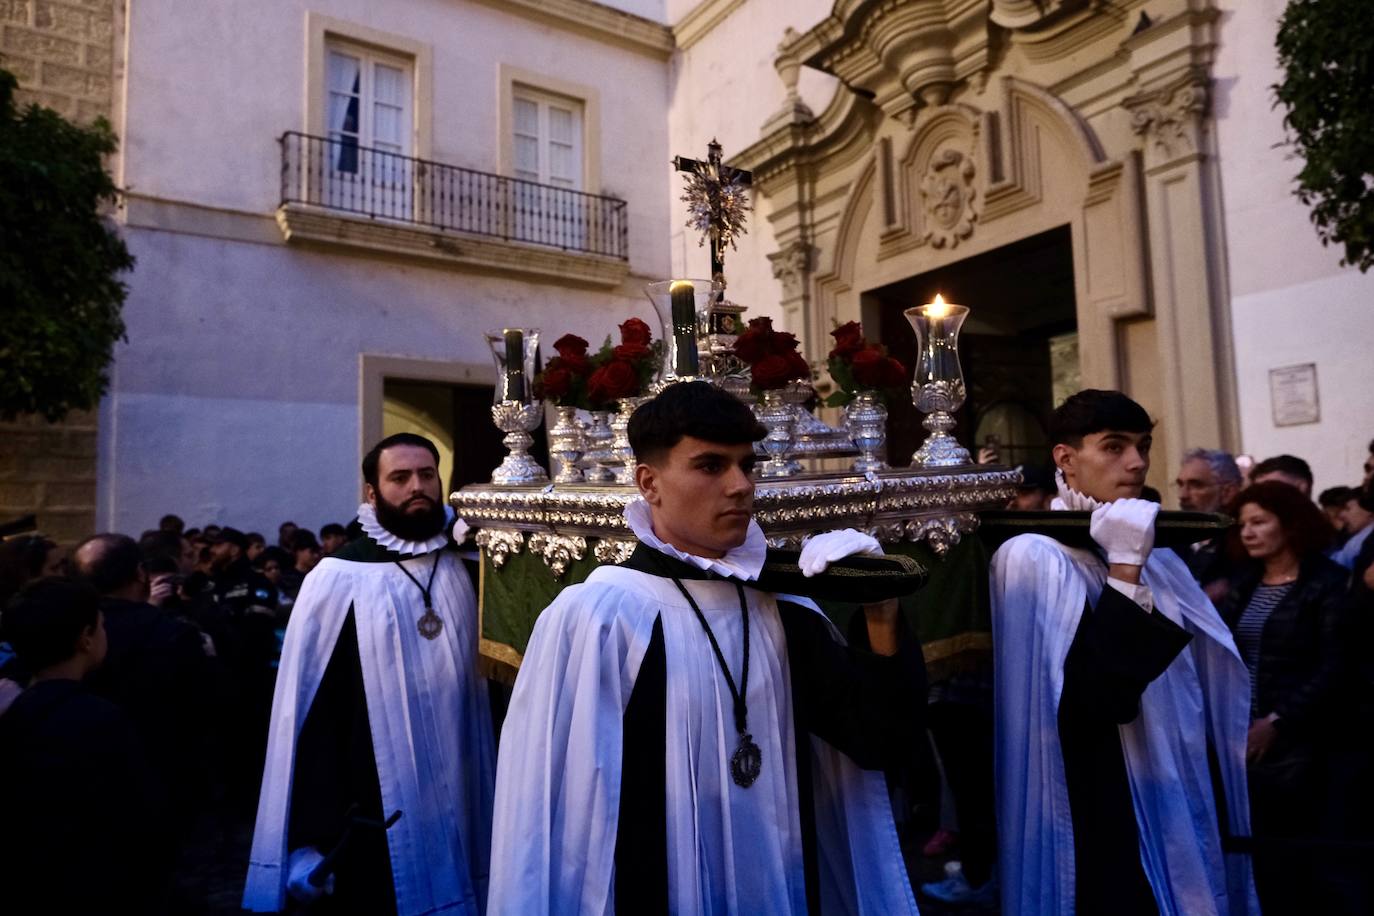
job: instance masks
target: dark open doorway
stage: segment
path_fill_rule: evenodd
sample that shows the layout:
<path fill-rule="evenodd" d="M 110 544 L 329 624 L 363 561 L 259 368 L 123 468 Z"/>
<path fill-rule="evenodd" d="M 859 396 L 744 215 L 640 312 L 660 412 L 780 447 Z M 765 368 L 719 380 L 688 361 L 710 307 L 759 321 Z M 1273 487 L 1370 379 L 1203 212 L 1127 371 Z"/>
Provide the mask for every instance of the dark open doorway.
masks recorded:
<path fill-rule="evenodd" d="M 870 322 L 877 316 L 879 338 L 909 369 L 915 364 L 917 341 L 902 311 L 931 301 L 937 293 L 972 310 L 960 337 L 960 358 L 969 395 L 958 417 L 957 438 L 974 454 L 989 441 L 997 443 L 1001 463 L 1048 462 L 1047 425 L 1053 406 L 1078 387 L 1077 331 L 1070 229 L 1066 225 L 959 262 L 864 293 L 864 313 Z M 922 416 L 908 399 L 889 405 L 889 463 L 904 465 L 923 439 Z"/>
<path fill-rule="evenodd" d="M 387 378 L 383 385 L 383 419 L 384 435 L 405 431 L 425 435 L 436 443 L 441 455 L 441 474 L 445 474 L 448 494 L 468 484 L 489 482 L 493 471 L 506 455 L 502 434 L 490 419 L 494 387 Z M 532 434 L 535 441 L 529 453 L 547 468 L 547 440 L 542 426 Z"/>

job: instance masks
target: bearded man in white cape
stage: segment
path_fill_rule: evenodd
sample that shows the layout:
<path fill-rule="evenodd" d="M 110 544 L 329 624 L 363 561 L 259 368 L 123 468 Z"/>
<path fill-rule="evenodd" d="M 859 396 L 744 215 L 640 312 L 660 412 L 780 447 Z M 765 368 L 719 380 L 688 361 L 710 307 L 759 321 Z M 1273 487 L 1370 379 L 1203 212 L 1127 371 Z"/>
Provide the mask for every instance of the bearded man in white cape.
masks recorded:
<path fill-rule="evenodd" d="M 1248 676 L 1228 630 L 1177 554 L 1154 547 L 1158 504 L 1139 499 L 1148 469 L 1153 423 L 1142 407 L 1118 391 L 1084 390 L 1068 398 L 1054 413 L 1051 432 L 1059 492 L 1052 509 L 1090 512 L 1088 537 L 1070 547 L 1071 517 L 1006 541 L 993 555 L 991 577 L 995 670 L 997 807 L 1003 912 L 1008 916 L 1176 914 L 1180 916 L 1223 916 L 1258 913 L 1248 859 L 1223 851 L 1224 836 L 1249 834 L 1244 758 L 1249 708 Z"/>
<path fill-rule="evenodd" d="M 363 459 L 366 500 L 357 511 L 363 535 L 319 563 L 304 580 L 287 628 L 276 685 L 265 769 L 243 906 L 250 911 L 281 911 L 289 898 L 312 905 L 311 913 L 481 914 L 486 894 L 494 746 L 486 683 L 475 670 L 478 637 L 475 593 L 454 546 L 466 528 L 442 502 L 437 449 L 428 439 L 404 432 L 384 439 Z M 386 830 L 380 825 L 397 811 L 401 816 Z"/>
<path fill-rule="evenodd" d="M 502 733 L 497 781 L 490 914 L 747 914 L 800 913 L 912 914 L 917 911 L 898 844 L 882 769 L 908 753 L 920 728 L 925 682 L 920 647 L 900 624 L 895 600 L 865 605 L 869 652 L 847 647 L 813 601 L 768 591 L 768 545 L 752 515 L 754 444 L 765 432 L 740 400 L 704 382 L 676 383 L 636 410 L 628 427 L 641 499 L 625 511 L 640 544 L 625 564 L 597 568 L 585 583 L 566 588 L 538 619 L 525 654 Z M 802 552 L 794 584 L 857 552 L 882 553 L 877 541 L 854 530 L 816 535 Z M 852 600 L 863 600 L 866 572 L 847 580 Z M 895 564 L 898 558 L 851 558 L 845 561 Z"/>

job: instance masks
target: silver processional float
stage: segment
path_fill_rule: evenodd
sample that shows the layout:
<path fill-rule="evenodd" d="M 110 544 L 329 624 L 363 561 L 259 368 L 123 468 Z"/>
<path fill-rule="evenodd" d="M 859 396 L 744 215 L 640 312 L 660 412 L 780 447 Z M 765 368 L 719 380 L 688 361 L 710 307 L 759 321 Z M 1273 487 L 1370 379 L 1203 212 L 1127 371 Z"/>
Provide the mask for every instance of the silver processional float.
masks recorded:
<path fill-rule="evenodd" d="M 482 655 L 496 675 L 513 675 L 536 617 L 562 587 L 584 579 L 596 565 L 626 561 L 636 544 L 622 511 L 637 495 L 626 428 L 635 407 L 664 387 L 688 380 L 708 380 L 751 404 L 768 434 L 759 444 L 755 514 L 772 547 L 795 547 L 815 532 L 850 527 L 872 534 L 891 552 L 905 552 L 938 566 L 979 526 L 978 511 L 1006 506 L 1021 479 L 1016 469 L 975 463 L 951 433 L 966 395 L 957 342 L 968 308 L 940 300 L 904 311 L 918 339 L 918 357 L 909 391 L 929 434 L 906 466 L 889 466 L 884 457 L 888 398 L 906 395 L 908 372 L 880 346 L 865 339 L 857 321 L 837 328 L 827 368 L 835 387 L 825 404 L 843 408 L 838 429 L 822 421 L 807 405 L 816 402 L 812 366 L 800 355 L 795 335 L 774 330 L 766 317 L 743 322 L 744 307 L 725 298 L 724 249 L 745 231 L 750 175 L 721 163 L 721 146 L 712 140 L 706 160 L 675 159 L 675 167 L 685 173 L 689 223 L 710 244 L 712 279 L 671 279 L 646 288 L 665 332 L 657 342 L 639 318 L 620 325 L 620 344 L 606 343 L 595 353 L 583 339 L 566 334 L 552 344 L 557 355 L 542 362 L 539 329 L 508 327 L 487 333 L 498 371 L 492 416 L 509 452 L 488 483 L 465 486 L 449 498 L 458 515 L 473 528 L 481 556 Z M 921 635 L 928 663 L 989 647 L 987 620 L 975 595 L 966 609 Z M 548 436 L 552 475 L 527 452 L 548 410 L 553 414 Z M 981 554 L 961 564 L 960 576 L 983 575 L 987 558 Z"/>

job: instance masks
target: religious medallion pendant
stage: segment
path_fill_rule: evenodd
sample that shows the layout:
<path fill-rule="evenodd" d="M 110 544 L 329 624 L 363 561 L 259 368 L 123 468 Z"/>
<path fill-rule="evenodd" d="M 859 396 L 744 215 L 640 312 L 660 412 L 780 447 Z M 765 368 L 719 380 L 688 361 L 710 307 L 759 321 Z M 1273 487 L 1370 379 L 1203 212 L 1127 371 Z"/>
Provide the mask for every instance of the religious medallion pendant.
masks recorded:
<path fill-rule="evenodd" d="M 427 608 L 425 613 L 417 622 L 417 628 L 420 635 L 428 640 L 435 640 L 443 629 L 443 623 L 441 619 L 432 608 Z"/>
<path fill-rule="evenodd" d="M 751 734 L 741 732 L 739 745 L 731 759 L 731 773 L 733 781 L 738 785 L 744 788 L 750 787 L 756 780 L 761 772 L 761 750 L 752 740 Z"/>

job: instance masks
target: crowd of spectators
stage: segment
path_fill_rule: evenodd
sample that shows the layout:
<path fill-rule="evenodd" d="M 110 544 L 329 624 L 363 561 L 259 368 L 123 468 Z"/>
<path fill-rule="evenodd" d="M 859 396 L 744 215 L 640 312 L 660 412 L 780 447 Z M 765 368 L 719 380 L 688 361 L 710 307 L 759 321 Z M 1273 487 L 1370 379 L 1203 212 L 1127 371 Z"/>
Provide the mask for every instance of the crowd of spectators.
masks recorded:
<path fill-rule="evenodd" d="M 349 534 L 341 524 L 326 525 L 318 534 L 287 522 L 269 547 L 261 534 L 213 525 L 187 530 L 180 518 L 170 515 L 137 539 L 114 533 L 97 534 L 66 550 L 40 535 L 20 535 L 0 543 L 0 780 L 6 803 L 6 829 L 0 832 L 0 860 L 10 865 L 5 898 L 21 912 L 202 913 L 206 902 L 181 880 L 188 857 L 232 857 L 240 868 L 244 852 L 220 849 L 250 831 L 258 794 L 277 659 L 291 606 L 305 576 L 325 554 L 345 544 Z"/>
<path fill-rule="evenodd" d="M 1367 649 L 1374 635 L 1374 445 L 1371 440 L 1359 482 L 1327 488 L 1312 502 L 1314 478 L 1308 462 L 1294 455 L 1278 455 L 1256 462 L 1215 449 L 1190 449 L 1180 459 L 1174 484 L 1180 510 L 1224 514 L 1237 521 L 1228 531 L 1177 551 L 1232 632 L 1252 682 L 1252 723 L 1246 746 L 1253 833 L 1234 842 L 1251 852 L 1265 913 L 1374 913 L 1374 888 L 1362 859 L 1374 837 L 1374 664 Z M 938 780 L 927 780 L 926 801 L 937 813 L 939 826 L 921 851 L 933 860 L 954 857 L 945 880 L 924 886 L 926 894 L 953 904 L 987 903 L 995 898 L 993 876 L 992 768 L 979 762 L 991 756 L 991 669 L 977 667 L 931 686 L 929 719 Z M 1055 473 L 1048 464 L 1022 466 L 1023 483 L 1007 508 L 1025 511 L 1048 510 L 1057 493 Z M 995 463 L 997 454 L 985 451 L 978 460 Z"/>
<path fill-rule="evenodd" d="M 170 514 L 137 539 L 115 533 L 96 534 L 68 550 L 37 534 L 10 537 L 0 550 L 0 784 L 8 789 L 4 860 L 16 864 L 11 899 L 21 901 L 23 888 L 40 889 L 50 910 L 198 913 L 198 902 L 178 881 L 178 859 L 251 824 L 262 766 L 277 656 L 290 610 L 309 571 L 359 533 L 357 527 L 329 523 L 316 532 L 285 521 L 271 544 L 263 534 L 214 525 L 190 529 Z M 1253 823 L 1252 836 L 1233 838 L 1253 854 L 1265 912 L 1300 912 L 1319 900 L 1325 912 L 1367 912 L 1373 899 L 1362 859 L 1374 821 L 1374 664 L 1367 649 L 1374 631 L 1374 456 L 1372 441 L 1360 481 L 1321 490 L 1314 503 L 1312 471 L 1303 459 L 1283 454 L 1252 464 L 1215 449 L 1193 449 L 1181 456 L 1174 485 L 1181 510 L 1229 514 L 1237 523 L 1227 532 L 1178 551 L 1229 627 L 1251 677 L 1252 721 L 1247 750 Z M 930 685 L 931 772 L 945 774 L 912 791 L 927 802 L 926 856 L 963 861 L 924 891 L 957 904 L 995 899 L 995 825 L 992 818 L 991 669 L 974 667 Z M 1046 510 L 1057 492 L 1053 470 L 1026 466 L 1014 510 Z M 93 881 L 62 881 L 68 872 L 92 875 Z"/>

